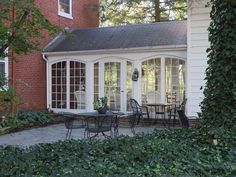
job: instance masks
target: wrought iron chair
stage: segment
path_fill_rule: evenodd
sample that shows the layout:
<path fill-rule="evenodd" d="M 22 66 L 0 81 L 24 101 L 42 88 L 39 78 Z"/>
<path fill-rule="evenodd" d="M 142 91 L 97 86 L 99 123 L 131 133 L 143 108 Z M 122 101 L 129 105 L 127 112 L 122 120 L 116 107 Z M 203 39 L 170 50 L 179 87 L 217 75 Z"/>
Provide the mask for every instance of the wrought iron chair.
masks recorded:
<path fill-rule="evenodd" d="M 85 128 L 85 123 L 83 119 L 74 119 L 78 116 L 76 114 L 68 112 L 59 112 L 58 115 L 63 117 L 64 119 L 64 123 L 67 130 L 66 137 L 66 139 L 70 139 L 71 138 L 72 130 L 75 129 Z M 85 134 L 84 135 L 85 137 Z"/>
<path fill-rule="evenodd" d="M 184 110 L 180 110 L 182 109 L 178 110 L 177 110 L 179 117 L 180 123 L 183 128 L 188 128 L 189 127 L 189 123 L 188 118 L 185 114 Z"/>
<path fill-rule="evenodd" d="M 85 109 L 86 99 L 86 92 L 84 91 L 77 90 L 79 91 L 75 91 L 74 94 L 76 98 L 77 104 L 77 109 Z"/>
<path fill-rule="evenodd" d="M 148 107 L 144 106 L 140 106 L 138 102 L 134 99 L 130 99 L 130 102 L 131 108 L 133 112 L 133 117 L 138 119 L 137 122 L 138 125 L 141 119 L 141 121 L 145 121 L 143 119 L 144 117 L 142 116 L 146 116 L 149 120 L 150 116 L 149 115 Z"/>
<path fill-rule="evenodd" d="M 86 123 L 85 134 L 87 138 L 93 138 L 99 135 L 100 132 L 104 137 L 112 138 L 113 136 L 113 130 L 112 132 L 113 124 L 113 116 L 107 115 L 102 115 L 104 116 L 92 117 L 87 117 L 86 119 Z M 110 135 L 105 134 L 105 132 L 110 132 Z M 94 134 L 92 137 L 91 134 Z"/>
<path fill-rule="evenodd" d="M 185 108 L 187 100 L 185 97 L 182 102 L 179 106 L 176 105 L 168 110 L 169 121 L 169 125 L 167 126 L 170 126 L 171 119 L 173 118 L 173 127 L 175 126 L 176 118 L 177 117 L 180 119 L 178 112 L 178 110 L 182 110 L 185 115 Z"/>

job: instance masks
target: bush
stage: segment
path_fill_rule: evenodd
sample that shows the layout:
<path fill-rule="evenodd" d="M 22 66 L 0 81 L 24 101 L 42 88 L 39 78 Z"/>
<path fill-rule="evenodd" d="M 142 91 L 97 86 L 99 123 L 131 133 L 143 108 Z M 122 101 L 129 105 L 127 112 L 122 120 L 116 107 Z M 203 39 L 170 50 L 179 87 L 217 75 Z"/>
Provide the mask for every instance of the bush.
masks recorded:
<path fill-rule="evenodd" d="M 21 111 L 23 112 L 19 112 L 18 116 L 17 114 L 17 119 L 18 119 L 25 122 L 32 123 L 36 123 L 36 122 L 43 125 L 44 124 L 45 124 L 51 121 L 53 117 L 51 116 L 53 115 L 48 112 L 44 111 L 45 112 L 37 111 Z"/>
<path fill-rule="evenodd" d="M 0 123 L 0 128 L 7 127 L 17 128 L 21 128 L 28 127 L 36 125 L 45 125 L 50 122 L 54 119 L 52 114 L 48 112 L 44 111 L 43 112 L 37 111 L 22 111 L 18 113 L 16 117 L 12 118 L 8 118 L 1 122 Z"/>
<path fill-rule="evenodd" d="M 105 177 L 141 177 L 146 176 L 150 177 L 159 176 L 163 177 L 180 176 L 217 176 L 221 177 L 228 176 L 236 176 L 236 131 L 226 131 L 221 133 L 217 138 L 217 145 L 213 140 L 211 135 L 207 132 L 194 129 L 180 129 L 176 130 L 157 130 L 150 134 L 141 134 L 137 135 L 132 138 L 123 136 L 115 139 L 100 141 L 90 141 L 82 140 L 78 141 L 72 140 L 63 142 L 59 142 L 51 144 L 40 144 L 24 150 L 19 148 L 9 146 L 7 147 L 0 147 L 0 176 L 56 176 Z"/>

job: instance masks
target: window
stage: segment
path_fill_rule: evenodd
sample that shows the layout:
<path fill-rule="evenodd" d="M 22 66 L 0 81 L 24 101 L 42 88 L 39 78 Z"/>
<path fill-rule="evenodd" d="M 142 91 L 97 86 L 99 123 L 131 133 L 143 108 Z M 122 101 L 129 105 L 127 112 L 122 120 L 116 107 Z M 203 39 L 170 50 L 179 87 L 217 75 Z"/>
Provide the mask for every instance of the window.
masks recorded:
<path fill-rule="evenodd" d="M 72 0 L 58 0 L 58 15 L 69 18 L 72 18 Z"/>
<path fill-rule="evenodd" d="M 8 58 L 2 59 L 4 58 L 0 58 L 0 78 L 7 77 L 8 77 Z M 0 85 L 1 84 L 0 86 L 5 86 L 3 85 L 7 83 L 4 82 L 3 84 L 1 81 Z"/>
<path fill-rule="evenodd" d="M 56 108 L 63 109 L 61 108 L 65 109 L 66 107 L 66 101 L 67 97 L 66 92 L 67 87 L 66 82 L 67 82 L 66 73 L 67 72 L 66 67 L 66 61 L 64 61 L 52 65 L 52 108 Z"/>
<path fill-rule="evenodd" d="M 3 63 L 0 59 L 0 73 L 1 75 L 5 74 L 5 62 L 3 60 Z"/>
<path fill-rule="evenodd" d="M 77 109 L 84 110 L 86 107 L 86 86 L 85 88 L 86 80 L 86 71 L 85 64 L 80 62 L 72 61 L 70 61 L 70 109 Z"/>
<path fill-rule="evenodd" d="M 148 103 L 156 103 L 160 102 L 161 96 L 161 59 L 159 58 L 155 58 L 157 59 L 152 59 L 142 62 L 142 104 L 144 105 Z"/>
<path fill-rule="evenodd" d="M 177 97 L 177 101 L 182 101 L 184 95 L 185 89 L 185 62 L 182 60 L 177 59 L 173 58 L 166 58 L 165 63 L 166 81 L 166 94 L 168 94 L 175 93 Z"/>
<path fill-rule="evenodd" d="M 67 109 L 69 106 L 69 109 L 77 109 L 82 110 L 86 109 L 86 89 L 85 85 L 86 81 L 86 71 L 85 67 L 86 67 L 84 63 L 73 61 L 64 61 L 53 64 L 52 63 L 51 76 L 51 85 L 52 95 L 51 93 L 52 108 L 63 109 Z"/>
<path fill-rule="evenodd" d="M 98 62 L 94 64 L 94 100 L 97 100 L 99 97 L 99 63 Z"/>

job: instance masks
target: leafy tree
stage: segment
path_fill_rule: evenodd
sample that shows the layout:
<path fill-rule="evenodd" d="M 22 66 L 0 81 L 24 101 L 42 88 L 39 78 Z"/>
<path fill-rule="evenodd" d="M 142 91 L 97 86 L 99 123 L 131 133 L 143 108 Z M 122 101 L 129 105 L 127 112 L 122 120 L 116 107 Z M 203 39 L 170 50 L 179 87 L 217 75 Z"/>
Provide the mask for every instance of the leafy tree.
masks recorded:
<path fill-rule="evenodd" d="M 210 47 L 208 50 L 208 67 L 206 71 L 206 77 L 207 83 L 204 92 L 205 97 L 203 101 L 201 106 L 202 108 L 203 124 L 209 126 L 213 128 L 219 128 L 217 127 L 227 128 L 236 127 L 236 46 L 236 0 L 211 0 L 212 7 L 211 16 L 212 20 L 209 29 L 210 34 L 209 37 L 210 43 Z"/>
<path fill-rule="evenodd" d="M 37 49 L 39 43 L 39 39 L 43 38 L 42 32 L 46 30 L 51 34 L 55 33 L 59 29 L 53 25 L 46 19 L 44 17 L 41 13 L 38 7 L 35 5 L 34 0 L 0 0 L 0 10 L 1 8 L 0 15 L 0 57 L 3 57 L 7 48 L 9 48 L 17 54 L 26 54 L 33 50 Z"/>
<path fill-rule="evenodd" d="M 101 0 L 100 3 L 101 4 L 100 19 L 102 26 L 113 25 L 140 23 L 155 22 L 171 20 L 178 20 L 185 19 L 186 17 L 187 4 L 186 0 Z"/>

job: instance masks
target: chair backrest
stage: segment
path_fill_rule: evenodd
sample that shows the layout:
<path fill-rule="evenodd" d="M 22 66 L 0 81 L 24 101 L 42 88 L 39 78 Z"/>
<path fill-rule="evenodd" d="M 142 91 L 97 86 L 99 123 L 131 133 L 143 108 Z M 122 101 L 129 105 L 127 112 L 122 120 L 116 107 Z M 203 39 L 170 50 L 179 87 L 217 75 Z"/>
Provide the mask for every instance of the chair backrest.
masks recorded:
<path fill-rule="evenodd" d="M 187 128 L 189 127 L 189 123 L 188 118 L 185 114 L 183 110 L 177 110 L 179 117 L 180 122 L 182 127 Z"/>
<path fill-rule="evenodd" d="M 172 103 L 170 104 L 175 103 L 176 103 L 177 99 L 177 94 L 175 93 L 166 93 L 166 99 L 167 103 Z"/>
<path fill-rule="evenodd" d="M 84 91 L 76 91 L 74 92 L 76 99 L 78 108 L 79 107 L 84 106 L 86 102 L 86 92 Z"/>
<path fill-rule="evenodd" d="M 180 110 L 184 110 L 183 111 L 185 114 L 185 109 L 187 100 L 185 97 L 180 105 Z"/>
<path fill-rule="evenodd" d="M 59 112 L 58 115 L 62 116 L 64 119 L 65 126 L 67 129 L 71 129 L 73 125 L 75 114 L 67 112 Z"/>
<path fill-rule="evenodd" d="M 133 114 L 140 114 L 141 112 L 141 107 L 135 99 L 130 99 L 130 105 L 133 112 Z"/>
<path fill-rule="evenodd" d="M 112 129 L 113 118 L 110 116 L 105 116 L 103 117 L 90 117 L 86 118 L 87 130 L 91 132 L 98 133 L 107 131 L 111 131 Z"/>

